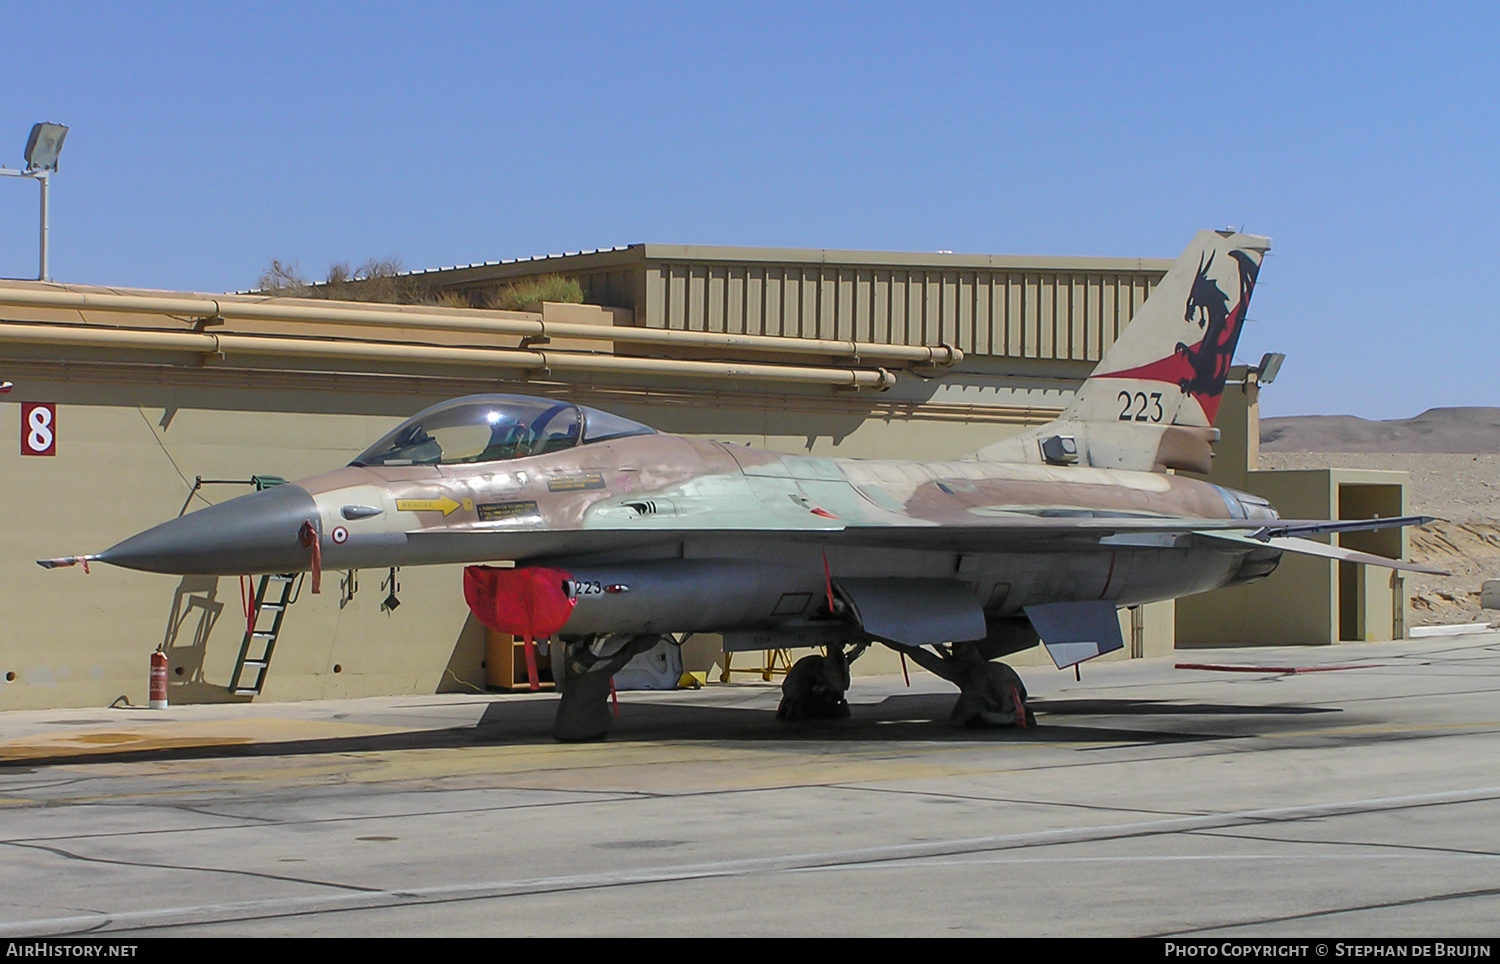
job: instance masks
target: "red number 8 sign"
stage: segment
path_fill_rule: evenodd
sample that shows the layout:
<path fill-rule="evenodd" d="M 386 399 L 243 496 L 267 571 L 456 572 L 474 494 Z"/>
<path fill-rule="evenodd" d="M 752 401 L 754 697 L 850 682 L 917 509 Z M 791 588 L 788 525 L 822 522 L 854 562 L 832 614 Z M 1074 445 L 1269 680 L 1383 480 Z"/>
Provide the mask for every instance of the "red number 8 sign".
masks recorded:
<path fill-rule="evenodd" d="M 26 456 L 54 456 L 56 452 L 56 404 L 27 402 L 21 404 L 21 455 Z"/>

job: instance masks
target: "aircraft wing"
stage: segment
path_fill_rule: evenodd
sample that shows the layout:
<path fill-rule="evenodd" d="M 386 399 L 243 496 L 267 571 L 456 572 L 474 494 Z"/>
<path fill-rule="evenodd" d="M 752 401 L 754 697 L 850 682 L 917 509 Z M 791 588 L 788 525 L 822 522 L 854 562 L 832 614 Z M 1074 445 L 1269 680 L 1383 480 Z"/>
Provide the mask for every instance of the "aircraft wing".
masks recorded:
<path fill-rule="evenodd" d="M 1226 531 L 1203 531 L 1196 534 L 1212 539 L 1250 546 L 1263 546 L 1297 554 L 1308 555 L 1343 561 L 1379 566 L 1391 569 L 1443 576 L 1452 575 L 1447 571 L 1422 565 L 1293 536 L 1273 536 L 1263 537 Z M 1330 531 L 1351 531 L 1334 529 Z"/>
<path fill-rule="evenodd" d="M 957 551 L 1094 551 L 1111 545 L 1137 547 L 1170 546 L 1179 538 L 1202 537 L 1219 539 L 1246 548 L 1272 548 L 1426 572 L 1435 570 L 1279 533 L 1317 531 L 1322 527 L 1344 525 L 1336 520 L 1279 520 L 1271 527 L 1263 520 L 1091 515 L 1045 516 L 979 516 L 962 525 L 924 522 L 847 525 L 836 519 L 814 516 L 807 526 L 743 527 L 676 525 L 618 525 L 572 529 L 532 530 L 471 526 L 412 530 L 406 534 L 412 546 L 437 561 L 453 561 L 455 555 L 523 560 L 617 552 L 690 541 L 722 544 L 726 549 L 752 542 L 783 542 L 899 548 L 946 549 Z M 1418 516 L 1356 522 L 1362 529 L 1414 524 Z M 484 549 L 493 542 L 495 552 Z"/>
<path fill-rule="evenodd" d="M 1305 521 L 1288 521 L 1278 520 L 1274 523 L 1265 525 L 1253 536 L 1262 541 L 1275 537 L 1293 537 L 1357 531 L 1371 531 L 1395 527 L 1420 526 L 1436 520 L 1433 516 L 1403 516 L 1395 517 L 1353 520 Z"/>

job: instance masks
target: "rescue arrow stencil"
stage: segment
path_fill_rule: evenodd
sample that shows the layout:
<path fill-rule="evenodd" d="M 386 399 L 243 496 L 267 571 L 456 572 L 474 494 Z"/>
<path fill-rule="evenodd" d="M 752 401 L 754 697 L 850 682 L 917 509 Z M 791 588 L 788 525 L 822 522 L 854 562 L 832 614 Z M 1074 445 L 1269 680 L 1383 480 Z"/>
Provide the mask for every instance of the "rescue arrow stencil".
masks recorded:
<path fill-rule="evenodd" d="M 445 517 L 460 508 L 461 504 L 446 496 L 435 499 L 397 499 L 396 504 L 398 511 L 409 511 L 413 512 L 428 511 L 440 511 Z"/>

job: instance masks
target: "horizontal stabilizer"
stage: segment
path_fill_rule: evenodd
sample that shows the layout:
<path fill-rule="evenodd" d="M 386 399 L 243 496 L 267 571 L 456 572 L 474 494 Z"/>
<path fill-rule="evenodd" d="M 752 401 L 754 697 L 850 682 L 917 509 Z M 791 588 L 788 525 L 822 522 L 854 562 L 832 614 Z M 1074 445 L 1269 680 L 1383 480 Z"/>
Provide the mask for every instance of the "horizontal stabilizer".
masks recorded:
<path fill-rule="evenodd" d="M 1371 531 L 1410 526 L 1420 526 L 1437 520 L 1434 516 L 1401 516 L 1394 517 L 1354 520 L 1332 520 L 1324 522 L 1301 522 L 1268 525 L 1264 529 L 1252 534 L 1255 538 L 1263 540 L 1270 537 L 1288 536 L 1295 537 L 1344 532 Z"/>
<path fill-rule="evenodd" d="M 1204 531 L 1198 535 L 1242 545 L 1258 545 L 1296 554 L 1306 555 L 1432 575 L 1447 576 L 1449 572 L 1420 564 L 1373 554 L 1292 536 L 1281 536 L 1261 537 L 1221 531 Z"/>
<path fill-rule="evenodd" d="M 1069 602 L 1026 606 L 1025 612 L 1057 667 L 1062 669 L 1122 648 L 1124 644 L 1116 608 L 1112 601 Z"/>
<path fill-rule="evenodd" d="M 835 578 L 832 583 L 853 609 L 856 618 L 866 633 L 879 640 L 906 646 L 915 646 L 982 639 L 987 635 L 987 629 L 981 604 L 969 586 L 952 580 L 885 578 Z"/>

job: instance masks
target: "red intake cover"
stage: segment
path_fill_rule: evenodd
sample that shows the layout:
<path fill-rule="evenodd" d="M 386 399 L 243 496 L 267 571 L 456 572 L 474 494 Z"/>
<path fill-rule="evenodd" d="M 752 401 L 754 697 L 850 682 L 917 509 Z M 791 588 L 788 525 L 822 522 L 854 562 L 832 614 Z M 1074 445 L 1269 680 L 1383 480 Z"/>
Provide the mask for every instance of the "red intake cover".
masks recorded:
<path fill-rule="evenodd" d="M 464 594 L 470 609 L 481 623 L 495 631 L 525 638 L 545 639 L 557 632 L 570 618 L 575 602 L 563 589 L 563 583 L 571 578 L 566 571 L 543 567 L 504 569 L 480 566 L 467 566 L 464 573 Z"/>

